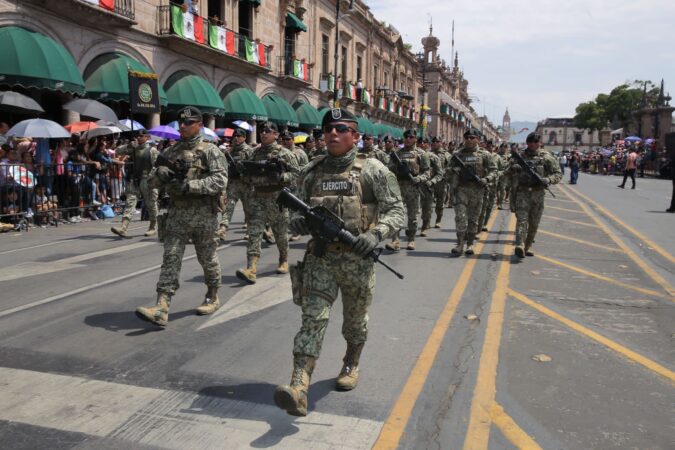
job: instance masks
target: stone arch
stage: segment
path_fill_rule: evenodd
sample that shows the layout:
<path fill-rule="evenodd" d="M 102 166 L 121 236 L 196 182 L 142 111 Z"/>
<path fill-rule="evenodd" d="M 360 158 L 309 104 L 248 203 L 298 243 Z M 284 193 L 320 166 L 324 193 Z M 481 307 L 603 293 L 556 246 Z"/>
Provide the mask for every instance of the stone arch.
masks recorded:
<path fill-rule="evenodd" d="M 240 88 L 245 88 L 255 91 L 251 87 L 249 82 L 242 78 L 237 76 L 229 76 L 224 78 L 216 89 L 222 100 L 231 92 L 235 89 Z"/>
<path fill-rule="evenodd" d="M 288 102 L 292 105 L 299 101 L 310 105 L 313 106 L 309 98 L 306 94 L 298 93 L 296 95 L 292 97 L 292 101 Z"/>
<path fill-rule="evenodd" d="M 0 27 L 15 26 L 27 29 L 44 35 L 52 39 L 68 50 L 75 60 L 77 59 L 68 45 L 66 40 L 62 39 L 60 34 L 52 27 L 46 23 L 33 18 L 27 19 L 25 15 L 17 13 L 3 13 L 0 17 Z"/>
<path fill-rule="evenodd" d="M 182 59 L 176 58 L 173 62 L 169 63 L 159 74 L 159 82 L 163 87 L 169 79 L 179 72 L 188 72 L 188 73 L 200 76 L 213 85 L 213 82 L 201 65 L 190 64 Z"/>
<path fill-rule="evenodd" d="M 262 99 L 265 95 L 270 94 L 274 94 L 284 99 L 285 100 L 286 98 L 281 91 L 275 88 L 275 86 L 270 86 L 266 88 L 259 94 L 259 98 Z"/>
<path fill-rule="evenodd" d="M 86 70 L 93 61 L 100 56 L 111 53 L 116 53 L 123 54 L 130 57 L 154 71 L 156 70 L 145 56 L 132 46 L 122 42 L 105 39 L 99 39 L 81 55 L 77 62 L 80 71 L 84 74 Z"/>

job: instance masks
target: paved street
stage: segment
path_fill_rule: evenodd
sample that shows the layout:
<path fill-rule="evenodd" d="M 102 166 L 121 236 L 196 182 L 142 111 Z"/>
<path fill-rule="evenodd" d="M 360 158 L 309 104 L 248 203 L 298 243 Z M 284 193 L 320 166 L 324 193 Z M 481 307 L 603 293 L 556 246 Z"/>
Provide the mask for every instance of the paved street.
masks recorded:
<path fill-rule="evenodd" d="M 108 220 L 0 235 L 0 449 L 145 449 L 326 448 L 485 449 L 534 448 L 557 449 L 673 449 L 675 434 L 675 215 L 663 213 L 670 203 L 670 181 L 639 178 L 637 190 L 618 190 L 619 178 L 580 174 L 579 185 L 560 184 L 547 199 L 533 258 L 515 259 L 512 244 L 515 217 L 504 210 L 494 216 L 473 257 L 448 258 L 455 238 L 453 212 L 447 208 L 442 229 L 418 240 L 418 251 L 384 255 L 385 260 L 407 276 L 401 281 L 380 267 L 375 298 L 370 312 L 369 339 L 363 354 L 359 387 L 347 393 L 333 390 L 345 345 L 340 333 L 341 307 L 337 304 L 310 390 L 310 415 L 294 419 L 275 407 L 271 397 L 276 384 L 288 382 L 292 366 L 292 341 L 300 323 L 300 310 L 292 303 L 289 277 L 275 274 L 277 250 L 269 246 L 264 250 L 256 286 L 243 285 L 233 274 L 246 262 L 241 210 L 237 210 L 228 242 L 219 249 L 224 284 L 219 293 L 225 305 L 213 316 L 200 317 L 193 314 L 206 292 L 201 271 L 191 248 L 186 252 L 179 291 L 173 301 L 169 326 L 162 331 L 135 318 L 134 308 L 153 303 L 162 250 L 155 239 L 141 237 L 147 223 L 132 222 L 131 239 L 121 240 L 111 235 Z M 291 262 L 301 257 L 303 243 L 292 243 Z"/>

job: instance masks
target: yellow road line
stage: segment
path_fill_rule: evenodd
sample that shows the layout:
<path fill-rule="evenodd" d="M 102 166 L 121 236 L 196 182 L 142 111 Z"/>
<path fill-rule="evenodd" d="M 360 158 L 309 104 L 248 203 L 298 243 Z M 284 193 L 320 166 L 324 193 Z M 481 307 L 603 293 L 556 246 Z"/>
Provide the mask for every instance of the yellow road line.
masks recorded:
<path fill-rule="evenodd" d="M 580 193 L 578 190 L 574 190 L 575 194 L 579 196 L 591 204 L 597 209 L 618 224 L 633 234 L 658 253 L 673 264 L 675 264 L 675 257 L 651 240 L 646 237 L 635 229 L 622 221 L 608 210 L 596 202 L 585 195 Z"/>
<path fill-rule="evenodd" d="M 618 343 L 577 323 L 536 302 L 522 294 L 509 288 L 509 295 L 548 316 L 564 324 L 570 328 L 603 345 L 619 353 L 630 360 L 641 365 L 654 372 L 668 379 L 675 384 L 675 372 L 642 355 L 625 347 Z"/>
<path fill-rule="evenodd" d="M 502 406 L 495 402 L 493 405 L 491 412 L 491 418 L 494 423 L 508 440 L 517 448 L 523 450 L 541 450 L 541 448 L 532 437 L 519 427 L 517 423 L 505 412 Z"/>
<path fill-rule="evenodd" d="M 554 198 L 547 197 L 546 201 L 547 203 L 550 201 L 555 201 L 569 203 L 573 203 L 573 201 L 565 199 L 562 199 L 558 197 Z"/>
<path fill-rule="evenodd" d="M 555 216 L 545 215 L 542 217 L 546 218 L 564 222 L 572 223 L 574 224 L 595 228 L 600 228 L 599 226 L 592 224 L 584 222 L 576 221 L 562 218 Z"/>
<path fill-rule="evenodd" d="M 510 260 L 504 259 L 501 263 L 497 274 L 495 291 L 493 292 L 479 366 L 470 413 L 469 423 L 464 443 L 464 450 L 484 450 L 488 448 L 492 417 L 491 413 L 496 393 L 496 378 L 499 355 L 499 351 L 504 317 L 504 312 L 509 282 Z M 509 231 L 515 229 L 515 216 L 511 215 L 508 227 Z M 506 254 L 507 247 L 511 243 L 505 243 L 503 247 L 503 254 Z"/>
<path fill-rule="evenodd" d="M 472 273 L 479 258 L 471 258 L 467 262 L 428 338 L 419 356 L 378 437 L 372 448 L 377 450 L 397 448 L 420 393 L 423 388 L 449 326 L 464 292 L 471 278 Z M 484 246 L 484 242 L 478 242 L 474 247 L 476 254 L 480 253 Z M 488 229 L 492 229 L 498 214 L 493 214 L 488 224 Z"/>
<path fill-rule="evenodd" d="M 584 203 L 574 198 L 568 192 L 564 192 L 568 197 L 576 201 L 579 205 L 586 213 L 594 221 L 643 271 L 666 291 L 671 297 L 675 302 L 675 289 L 659 274 L 640 257 L 604 223 L 597 218 Z M 651 244 L 642 238 L 645 242 L 656 250 L 655 244 Z M 593 201 L 575 191 L 580 197 L 584 197 L 589 201 Z M 613 218 L 618 222 L 620 222 L 618 218 Z M 605 210 L 607 214 L 611 213 Z"/>
<path fill-rule="evenodd" d="M 542 260 L 591 277 L 613 284 L 623 287 L 623 288 L 644 294 L 666 299 L 675 300 L 669 296 L 665 295 L 658 291 L 637 287 L 594 272 L 566 263 L 565 262 L 538 254 L 537 257 Z"/>
<path fill-rule="evenodd" d="M 544 208 L 548 209 L 552 209 L 562 211 L 575 213 L 579 214 L 583 214 L 584 212 L 581 210 L 577 210 L 565 208 L 557 207 L 548 205 Z"/>
<path fill-rule="evenodd" d="M 551 232 L 539 229 L 538 233 L 554 237 L 579 243 L 584 245 L 593 247 L 598 248 L 609 251 L 622 253 L 623 251 L 617 248 L 606 246 L 583 240 L 564 235 Z"/>

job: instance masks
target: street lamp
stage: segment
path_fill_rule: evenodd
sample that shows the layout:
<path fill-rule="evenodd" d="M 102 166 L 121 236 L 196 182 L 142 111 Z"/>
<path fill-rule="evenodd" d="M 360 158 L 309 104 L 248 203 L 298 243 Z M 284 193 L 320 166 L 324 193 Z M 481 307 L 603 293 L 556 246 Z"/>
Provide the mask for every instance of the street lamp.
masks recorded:
<path fill-rule="evenodd" d="M 419 125 L 421 129 L 421 137 L 424 137 L 426 130 L 426 111 L 430 109 L 425 105 L 426 95 L 428 91 L 427 89 L 427 85 L 432 83 L 426 81 L 427 62 L 424 53 L 420 52 L 415 55 L 416 60 L 420 67 L 422 74 L 422 101 L 420 109 Z"/>
<path fill-rule="evenodd" d="M 339 21 L 351 14 L 354 10 L 354 0 L 350 0 L 348 9 L 346 13 L 340 16 L 340 12 L 341 0 L 336 0 L 335 21 L 335 33 L 334 56 L 334 73 L 335 73 L 333 89 L 333 108 L 339 108 L 340 106 L 338 96 L 337 82 L 338 76 L 338 67 L 339 35 Z M 342 80 L 343 85 L 346 80 Z"/>

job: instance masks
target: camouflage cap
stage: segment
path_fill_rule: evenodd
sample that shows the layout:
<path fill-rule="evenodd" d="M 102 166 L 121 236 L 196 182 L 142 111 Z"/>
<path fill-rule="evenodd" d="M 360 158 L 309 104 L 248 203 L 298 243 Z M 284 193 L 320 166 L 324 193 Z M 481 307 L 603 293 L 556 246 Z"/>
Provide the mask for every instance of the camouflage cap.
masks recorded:
<path fill-rule="evenodd" d="M 193 106 L 187 106 L 179 111 L 179 116 L 180 120 L 197 120 L 202 121 L 202 112 L 197 108 Z"/>
<path fill-rule="evenodd" d="M 263 130 L 268 129 L 273 131 L 278 132 L 278 129 L 277 124 L 271 121 L 266 121 L 261 124 L 260 129 Z"/>
<path fill-rule="evenodd" d="M 241 128 L 236 128 L 238 129 L 235 129 L 232 136 L 235 137 L 246 137 L 247 135 L 247 131 Z"/>
<path fill-rule="evenodd" d="M 404 138 L 417 137 L 417 133 L 416 130 L 412 129 L 407 129 L 409 130 L 404 131 L 403 136 Z"/>
<path fill-rule="evenodd" d="M 463 135 L 465 138 L 471 136 L 480 137 L 481 135 L 480 131 L 478 129 L 474 128 L 470 128 Z"/>
<path fill-rule="evenodd" d="M 327 111 L 324 115 L 322 121 L 322 127 L 330 123 L 337 122 L 349 122 L 358 123 L 357 118 L 351 113 L 347 110 L 340 108 L 334 108 Z"/>

